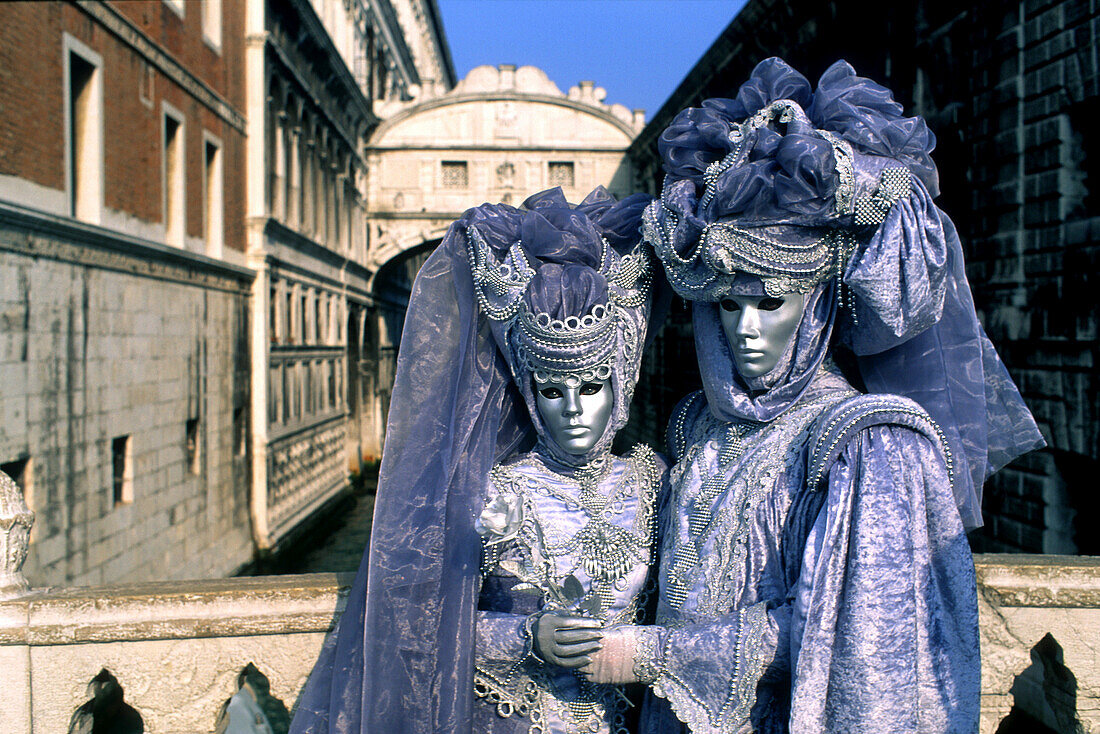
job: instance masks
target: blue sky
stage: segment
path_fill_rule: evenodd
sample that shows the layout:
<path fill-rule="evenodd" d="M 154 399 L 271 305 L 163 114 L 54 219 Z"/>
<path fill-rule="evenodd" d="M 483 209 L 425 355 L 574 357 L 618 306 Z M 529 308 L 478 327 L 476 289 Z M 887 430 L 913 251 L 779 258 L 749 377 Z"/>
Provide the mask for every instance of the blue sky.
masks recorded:
<path fill-rule="evenodd" d="M 632 109 L 643 108 L 648 121 L 744 4 L 746 0 L 437 0 L 459 79 L 475 66 L 486 64 L 534 65 L 544 70 L 563 92 L 582 80 L 591 80 L 608 91 L 605 103 L 620 103 Z"/>

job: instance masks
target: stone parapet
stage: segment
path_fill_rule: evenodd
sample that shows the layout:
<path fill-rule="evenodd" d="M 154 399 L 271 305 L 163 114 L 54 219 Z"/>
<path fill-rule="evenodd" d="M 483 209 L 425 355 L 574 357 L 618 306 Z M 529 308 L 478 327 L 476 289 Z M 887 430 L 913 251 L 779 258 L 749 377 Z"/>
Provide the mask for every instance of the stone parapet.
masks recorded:
<path fill-rule="evenodd" d="M 289 718 L 326 635 L 341 612 L 351 579 L 350 575 L 314 574 L 36 591 L 18 599 L 0 603 L 0 666 L 5 672 L 5 685 L 0 690 L 0 719 L 11 734 L 65 731 L 71 716 L 89 697 L 85 687 L 105 669 L 121 684 L 125 702 L 141 716 L 146 731 L 161 734 L 212 732 L 226 700 L 245 690 L 249 663 L 270 683 L 269 691 L 260 685 L 259 704 L 271 716 Z M 982 733 L 993 734 L 1008 717 L 1044 724 L 1057 731 L 1100 732 L 1100 578 L 1100 557 L 981 555 L 975 557 L 979 583 L 983 658 Z"/>
<path fill-rule="evenodd" d="M 351 577 L 332 574 L 157 583 L 40 591 L 0 605 L 0 669 L 4 669 L 6 684 L 0 691 L 0 717 L 6 734 L 67 731 L 72 714 L 91 697 L 85 692 L 90 680 L 105 668 L 121 684 L 125 703 L 141 714 L 145 732 L 172 733 L 213 732 L 222 705 L 240 690 L 239 677 L 249 662 L 270 681 L 270 696 L 291 709 L 310 672 L 325 637 L 342 610 Z"/>

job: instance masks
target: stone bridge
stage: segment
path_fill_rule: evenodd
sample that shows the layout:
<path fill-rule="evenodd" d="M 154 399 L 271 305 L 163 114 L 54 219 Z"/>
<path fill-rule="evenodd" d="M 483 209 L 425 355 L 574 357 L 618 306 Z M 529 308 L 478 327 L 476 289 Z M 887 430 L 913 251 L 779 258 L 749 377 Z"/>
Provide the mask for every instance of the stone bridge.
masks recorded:
<path fill-rule="evenodd" d="M 158 734 L 284 732 L 325 637 L 339 617 L 352 579 L 351 575 L 315 574 L 56 589 L 29 589 L 20 574 L 32 518 L 14 484 L 0 473 L 0 594 L 0 668 L 6 673 L 0 691 L 0 716 L 5 734 L 81 732 L 111 723 L 110 731 Z M 981 711 L 983 734 L 1042 731 L 1100 733 L 1100 557 L 980 555 L 974 557 L 978 575 L 983 667 Z"/>

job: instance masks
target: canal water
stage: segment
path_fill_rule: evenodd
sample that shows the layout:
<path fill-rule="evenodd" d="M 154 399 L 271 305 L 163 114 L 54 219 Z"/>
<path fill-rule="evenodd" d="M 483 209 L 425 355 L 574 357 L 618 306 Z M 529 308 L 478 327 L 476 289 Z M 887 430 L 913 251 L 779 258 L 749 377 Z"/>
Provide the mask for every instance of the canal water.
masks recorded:
<path fill-rule="evenodd" d="M 352 482 L 351 491 L 346 498 L 334 506 L 307 532 L 270 562 L 264 573 L 279 574 L 294 574 L 324 572 L 356 572 L 369 539 L 377 481 L 377 468 Z"/>

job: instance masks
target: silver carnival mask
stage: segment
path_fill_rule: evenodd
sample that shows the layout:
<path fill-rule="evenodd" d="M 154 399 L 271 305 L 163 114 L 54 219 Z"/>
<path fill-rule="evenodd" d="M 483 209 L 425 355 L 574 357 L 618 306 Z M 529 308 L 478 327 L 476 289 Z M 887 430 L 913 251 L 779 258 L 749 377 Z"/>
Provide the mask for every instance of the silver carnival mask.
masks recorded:
<path fill-rule="evenodd" d="M 594 447 L 606 431 L 614 403 L 614 393 L 609 378 L 571 385 L 562 383 L 534 384 L 537 409 L 545 426 L 547 436 L 568 454 L 583 455 Z"/>
<path fill-rule="evenodd" d="M 788 293 L 778 297 L 727 294 L 719 303 L 719 316 L 738 372 L 744 380 L 762 377 L 775 368 L 801 322 L 806 300 L 805 294 Z"/>

